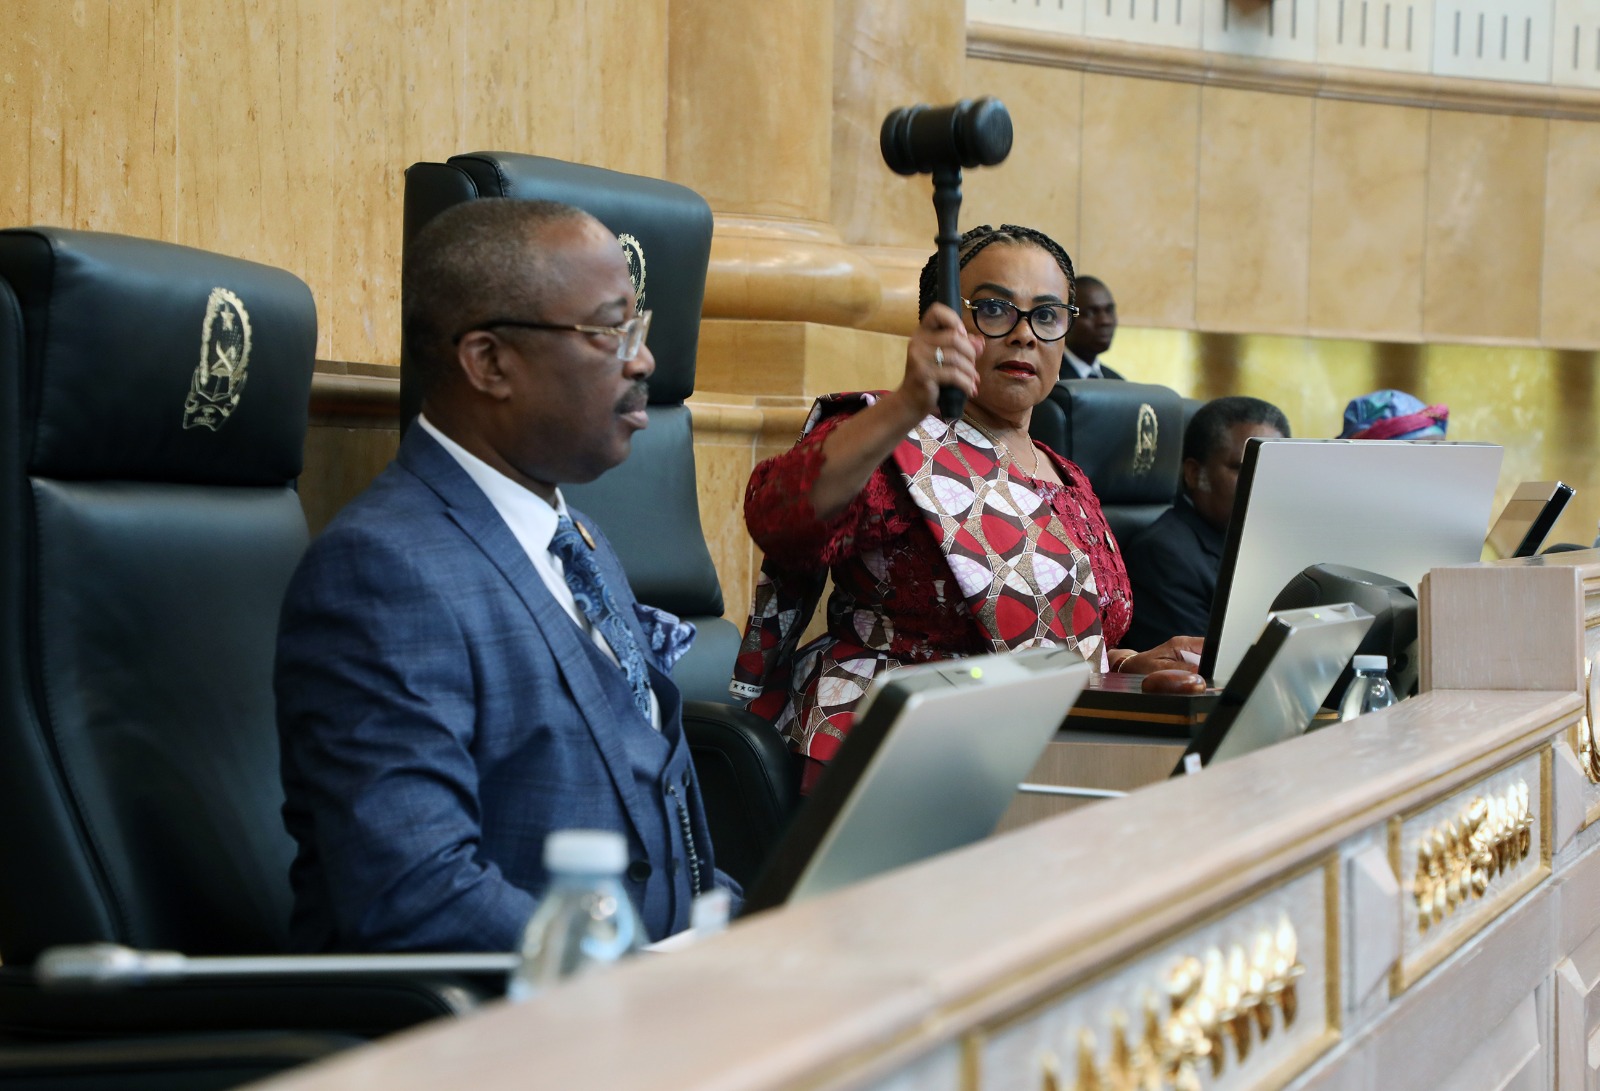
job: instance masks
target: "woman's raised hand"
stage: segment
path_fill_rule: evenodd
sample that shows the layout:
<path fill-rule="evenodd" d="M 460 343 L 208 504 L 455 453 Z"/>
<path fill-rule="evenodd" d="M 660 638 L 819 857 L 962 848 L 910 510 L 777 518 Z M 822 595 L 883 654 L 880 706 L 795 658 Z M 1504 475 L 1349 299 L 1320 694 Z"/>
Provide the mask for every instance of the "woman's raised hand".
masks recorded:
<path fill-rule="evenodd" d="M 936 412 L 939 388 L 946 385 L 958 387 L 970 398 L 977 390 L 976 360 L 984 342 L 982 336 L 968 333 L 958 315 L 943 304 L 933 303 L 908 344 L 903 381 L 896 393 L 917 421 Z"/>

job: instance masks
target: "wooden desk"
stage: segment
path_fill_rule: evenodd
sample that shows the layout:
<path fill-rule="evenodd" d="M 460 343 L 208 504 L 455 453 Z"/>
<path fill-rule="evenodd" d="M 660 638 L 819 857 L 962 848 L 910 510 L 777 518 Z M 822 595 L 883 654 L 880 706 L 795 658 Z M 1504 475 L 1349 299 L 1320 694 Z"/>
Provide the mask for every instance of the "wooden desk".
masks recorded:
<path fill-rule="evenodd" d="M 1215 1088 L 1547 1088 L 1595 1086 L 1586 1043 L 1599 1022 L 1600 790 L 1582 770 L 1585 578 L 1600 571 L 1596 557 L 1574 567 L 1470 566 L 1424 585 L 1424 649 L 1434 657 L 1431 691 L 1395 707 L 1177 780 L 1167 780 L 792 908 L 754 918 L 682 954 L 645 958 L 514 1007 L 498 1004 L 274 1080 L 277 1089 L 422 1088 L 867 1088 L 871 1091 L 1126 1088 L 1151 1039 L 1164 1059 L 1152 1085 Z M 1476 887 L 1450 844 L 1476 834 L 1491 864 Z M 1487 647 L 1507 664 L 1474 670 L 1485 688 L 1446 688 L 1457 662 L 1485 660 Z"/>

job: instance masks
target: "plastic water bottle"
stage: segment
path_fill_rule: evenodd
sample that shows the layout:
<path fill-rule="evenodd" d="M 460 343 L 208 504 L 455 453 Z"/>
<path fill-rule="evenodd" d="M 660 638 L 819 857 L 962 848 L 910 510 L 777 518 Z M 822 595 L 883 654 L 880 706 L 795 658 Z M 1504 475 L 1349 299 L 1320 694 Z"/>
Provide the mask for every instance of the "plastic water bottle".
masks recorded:
<path fill-rule="evenodd" d="M 572 830 L 554 832 L 547 837 L 543 857 L 551 882 L 525 930 L 521 948 L 521 962 L 510 978 L 507 995 L 512 1000 L 523 1000 L 566 978 L 578 976 L 629 956 L 648 942 L 644 925 L 620 879 L 628 861 L 626 839 L 614 831 Z"/>
<path fill-rule="evenodd" d="M 1380 655 L 1355 655 L 1352 661 L 1354 674 L 1341 700 L 1339 708 L 1339 720 L 1345 721 L 1395 704 L 1397 699 L 1386 673 L 1388 658 Z"/>

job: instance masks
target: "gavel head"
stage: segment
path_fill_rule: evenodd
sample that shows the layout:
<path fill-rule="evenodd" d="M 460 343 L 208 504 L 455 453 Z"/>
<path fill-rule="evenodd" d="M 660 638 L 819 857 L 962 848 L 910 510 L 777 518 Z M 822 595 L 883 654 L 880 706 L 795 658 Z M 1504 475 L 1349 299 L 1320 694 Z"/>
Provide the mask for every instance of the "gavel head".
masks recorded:
<path fill-rule="evenodd" d="M 957 169 L 1000 164 L 1010 152 L 1013 138 L 1012 122 L 1004 104 L 991 95 L 934 108 L 922 104 L 894 109 L 885 118 L 880 131 L 880 146 L 886 164 L 895 172 L 904 175 L 932 172 L 942 168 Z"/>

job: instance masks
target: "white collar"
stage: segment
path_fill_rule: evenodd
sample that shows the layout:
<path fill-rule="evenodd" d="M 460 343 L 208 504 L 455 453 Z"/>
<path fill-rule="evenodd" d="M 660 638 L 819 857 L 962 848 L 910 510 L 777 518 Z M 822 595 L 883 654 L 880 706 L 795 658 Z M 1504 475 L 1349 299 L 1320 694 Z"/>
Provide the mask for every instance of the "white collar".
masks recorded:
<path fill-rule="evenodd" d="M 424 416 L 419 415 L 415 421 L 449 453 L 486 496 L 530 557 L 537 557 L 548 553 L 560 516 L 567 515 L 567 506 L 558 487 L 555 492 L 554 505 L 477 457 L 446 435 Z"/>
<path fill-rule="evenodd" d="M 1103 377 L 1103 372 L 1098 357 L 1093 363 L 1085 362 L 1074 354 L 1068 347 L 1064 352 L 1064 359 L 1072 368 L 1079 379 Z"/>

